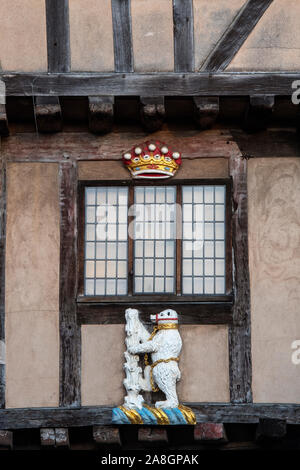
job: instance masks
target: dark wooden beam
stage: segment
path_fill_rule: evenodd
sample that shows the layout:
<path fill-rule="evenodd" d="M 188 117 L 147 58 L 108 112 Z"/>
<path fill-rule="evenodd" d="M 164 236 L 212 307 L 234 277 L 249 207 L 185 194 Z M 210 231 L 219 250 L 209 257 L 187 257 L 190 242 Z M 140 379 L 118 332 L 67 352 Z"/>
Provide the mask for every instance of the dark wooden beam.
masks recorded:
<path fill-rule="evenodd" d="M 69 17 L 69 0 L 46 0 L 46 12 L 47 34 L 48 72 L 69 72 L 71 65 L 70 42 Z"/>
<path fill-rule="evenodd" d="M 260 132 L 253 137 L 251 134 L 247 133 L 240 129 L 232 129 L 231 134 L 239 147 L 242 154 L 244 154 L 247 158 L 266 157 L 274 158 L 279 157 L 300 157 L 300 144 L 299 135 L 296 130 L 284 129 L 275 130 L 273 129 Z"/>
<path fill-rule="evenodd" d="M 8 122 L 6 111 L 6 105 L 0 103 L 0 136 L 4 136 L 4 137 L 9 135 L 9 131 Z"/>
<path fill-rule="evenodd" d="M 76 320 L 76 307 L 75 298 L 76 294 L 77 272 L 76 262 L 77 256 L 77 238 L 76 231 L 77 203 L 76 199 L 77 195 L 77 179 L 76 164 L 71 162 L 60 163 L 60 218 L 61 222 L 60 245 L 60 406 L 80 406 L 81 349 L 80 327 L 78 327 Z"/>
<path fill-rule="evenodd" d="M 115 72 L 133 72 L 133 61 L 132 38 L 131 16 L 130 9 L 130 0 L 111 0 L 113 29 L 114 45 Z"/>
<path fill-rule="evenodd" d="M 4 409 L 0 410 L 0 429 L 5 430 L 24 429 L 60 426 L 66 428 L 88 426 L 101 426 L 106 425 L 111 426 L 112 412 L 112 406 L 97 406 L 93 407 L 69 408 L 32 408 Z M 289 424 L 300 424 L 300 405 L 292 404 L 240 404 L 218 403 L 211 404 L 205 403 L 183 403 L 187 406 L 191 407 L 195 414 L 198 423 L 259 423 L 259 419 L 277 419 L 284 420 Z"/>
<path fill-rule="evenodd" d="M 250 310 L 250 286 L 248 256 L 248 217 L 247 202 L 248 198 L 247 193 L 247 160 L 239 156 L 232 156 L 229 160 L 229 168 L 233 183 L 232 196 L 233 215 L 232 218 L 232 241 L 233 249 L 234 275 L 233 282 L 235 295 L 235 299 L 233 309 L 233 323 L 229 328 L 229 350 L 230 398 L 232 403 L 247 403 L 252 401 L 252 375 L 251 352 L 251 333 Z"/>
<path fill-rule="evenodd" d="M 215 122 L 218 116 L 219 112 L 219 97 L 207 97 L 193 97 L 194 109 L 194 119 L 196 123 L 197 127 L 203 130 L 211 128 Z"/>
<path fill-rule="evenodd" d="M 112 130 L 114 115 L 114 97 L 106 96 L 103 97 L 99 96 L 88 96 L 89 110 L 88 116 L 89 122 L 89 127 L 90 131 L 96 134 L 104 134 L 109 132 Z"/>
<path fill-rule="evenodd" d="M 202 73 L 160 73 L 138 74 L 134 73 L 128 74 L 116 73 L 108 74 L 86 73 L 52 74 L 32 74 L 28 73 L 14 74 L 0 73 L 0 78 L 6 83 L 6 96 L 13 96 L 122 96 L 152 96 L 155 89 L 155 96 L 249 96 L 249 94 L 266 94 L 291 96 L 293 90 L 292 85 L 294 81 L 300 79 L 300 73 L 279 72 L 271 73 L 267 72 L 247 73 L 220 73 L 214 74 L 200 72 Z"/>
<path fill-rule="evenodd" d="M 157 309 L 172 308 L 180 313 L 180 324 L 230 324 L 232 321 L 232 303 L 218 303 L 186 303 L 180 302 L 176 303 L 168 302 L 146 302 L 141 301 L 140 303 L 135 302 L 121 303 L 114 302 L 109 304 L 99 303 L 77 303 L 77 318 L 79 324 L 124 324 L 125 320 L 125 309 L 132 307 L 141 310 L 140 318 L 147 324 L 151 325 L 149 315 L 155 313 Z"/>
<path fill-rule="evenodd" d="M 166 428 L 147 426 L 149 427 L 140 427 L 138 430 L 138 441 L 144 444 L 153 443 L 168 444 L 168 437 Z"/>
<path fill-rule="evenodd" d="M 193 10 L 193 0 L 173 0 L 173 14 L 174 36 L 174 68 L 175 72 L 192 72 L 194 69 L 194 33 Z"/>
<path fill-rule="evenodd" d="M 194 437 L 195 441 L 209 441 L 216 442 L 216 441 L 225 443 L 227 440 L 227 438 L 224 426 L 222 423 L 201 423 L 194 426 Z"/>
<path fill-rule="evenodd" d="M 0 408 L 5 408 L 5 256 L 6 234 L 6 157 L 1 153 L 0 164 L 1 173 L 0 182 Z"/>
<path fill-rule="evenodd" d="M 93 438 L 96 443 L 100 445 L 121 445 L 120 435 L 119 428 L 114 426 L 94 426 L 93 429 Z"/>
<path fill-rule="evenodd" d="M 155 132 L 161 129 L 162 126 L 165 119 L 165 114 L 164 97 L 140 97 L 140 111 L 141 121 L 144 128 L 147 132 Z"/>
<path fill-rule="evenodd" d="M 275 99 L 274 95 L 250 95 L 249 103 L 246 109 L 245 114 L 244 120 L 243 127 L 247 132 L 251 133 L 259 131 L 264 130 L 268 127 L 274 108 Z"/>
<path fill-rule="evenodd" d="M 242 8 L 213 50 L 205 61 L 201 69 L 203 71 L 215 72 L 225 70 L 241 47 L 273 0 L 249 0 Z"/>
<path fill-rule="evenodd" d="M 43 133 L 52 133 L 61 131 L 63 126 L 62 119 L 62 115 L 59 97 L 55 96 L 43 97 L 45 96 L 37 96 L 35 99 L 35 108 L 34 108 L 36 124 L 38 132 Z"/>

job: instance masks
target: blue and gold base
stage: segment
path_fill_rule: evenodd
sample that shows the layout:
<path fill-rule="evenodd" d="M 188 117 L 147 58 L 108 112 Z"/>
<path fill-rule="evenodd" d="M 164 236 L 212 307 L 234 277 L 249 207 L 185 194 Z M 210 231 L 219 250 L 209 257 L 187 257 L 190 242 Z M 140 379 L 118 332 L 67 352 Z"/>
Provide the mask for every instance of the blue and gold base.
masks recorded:
<path fill-rule="evenodd" d="M 136 424 L 143 425 L 141 424 L 152 425 L 196 425 L 196 420 L 195 415 L 191 409 L 183 405 L 180 405 L 176 408 L 164 409 L 160 409 L 143 404 L 145 405 L 140 409 L 128 409 L 123 406 L 120 406 L 112 409 L 112 424 Z"/>

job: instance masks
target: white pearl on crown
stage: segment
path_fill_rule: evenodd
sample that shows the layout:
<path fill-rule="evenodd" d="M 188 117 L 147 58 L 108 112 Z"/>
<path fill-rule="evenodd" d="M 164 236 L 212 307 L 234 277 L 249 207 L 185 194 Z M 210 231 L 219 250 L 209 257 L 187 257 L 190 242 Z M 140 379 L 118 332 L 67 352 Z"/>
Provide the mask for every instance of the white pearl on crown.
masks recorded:
<path fill-rule="evenodd" d="M 135 149 L 135 153 L 136 155 L 140 155 L 142 153 L 142 149 L 140 147 L 136 147 Z"/>
<path fill-rule="evenodd" d="M 154 151 L 156 148 L 156 146 L 155 145 L 151 143 L 152 144 L 149 144 L 148 148 L 150 151 Z"/>
<path fill-rule="evenodd" d="M 129 160 L 131 159 L 131 154 L 129 153 L 125 153 L 124 155 L 124 159 Z"/>
<path fill-rule="evenodd" d="M 168 149 L 166 146 L 164 146 L 161 148 L 161 152 L 164 154 L 167 154 L 169 150 Z"/>
<path fill-rule="evenodd" d="M 180 153 L 178 152 L 174 152 L 172 155 L 172 156 L 175 160 L 179 158 L 180 157 Z"/>

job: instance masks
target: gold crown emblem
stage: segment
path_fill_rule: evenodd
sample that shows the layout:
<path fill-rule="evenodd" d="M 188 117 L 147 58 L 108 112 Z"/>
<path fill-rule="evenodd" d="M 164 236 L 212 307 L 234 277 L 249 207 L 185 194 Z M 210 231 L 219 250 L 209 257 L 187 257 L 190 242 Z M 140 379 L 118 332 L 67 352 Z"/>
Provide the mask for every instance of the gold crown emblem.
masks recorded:
<path fill-rule="evenodd" d="M 178 152 L 174 152 L 167 146 L 163 143 L 157 141 L 155 142 L 146 142 L 134 147 L 130 151 L 123 154 L 123 161 L 131 173 L 134 178 L 142 178 L 146 179 L 159 178 L 168 178 L 174 176 L 176 172 L 181 164 L 181 154 Z"/>

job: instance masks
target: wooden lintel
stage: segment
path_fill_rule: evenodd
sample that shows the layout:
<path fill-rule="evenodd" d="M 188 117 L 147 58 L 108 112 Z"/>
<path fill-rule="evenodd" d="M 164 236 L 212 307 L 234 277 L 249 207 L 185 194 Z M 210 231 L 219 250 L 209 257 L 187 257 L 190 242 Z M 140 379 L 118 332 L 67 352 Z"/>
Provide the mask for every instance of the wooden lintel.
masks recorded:
<path fill-rule="evenodd" d="M 108 96 L 88 96 L 89 108 L 89 112 L 88 116 L 89 120 L 89 127 L 90 131 L 96 134 L 104 134 L 109 132 L 112 130 L 114 115 L 114 97 Z"/>
<path fill-rule="evenodd" d="M 245 113 L 244 123 L 243 128 L 248 132 L 255 132 L 267 129 L 267 127 L 273 112 L 274 107 L 275 99 L 274 95 L 251 95 L 248 106 Z"/>
<path fill-rule="evenodd" d="M 59 100 L 59 97 L 54 96 L 44 97 L 37 96 L 35 99 L 35 116 L 37 128 L 38 132 L 43 133 L 51 133 L 58 132 L 62 130 L 62 117 L 61 108 Z"/>
<path fill-rule="evenodd" d="M 165 114 L 164 97 L 146 97 L 140 96 L 140 113 L 141 121 L 143 126 L 147 132 L 155 132 L 161 129 L 165 118 Z"/>
<path fill-rule="evenodd" d="M 194 106 L 194 119 L 197 125 L 200 129 L 205 130 L 211 128 L 215 122 L 218 116 L 219 112 L 219 97 L 208 97 L 201 96 L 193 98 Z"/>

